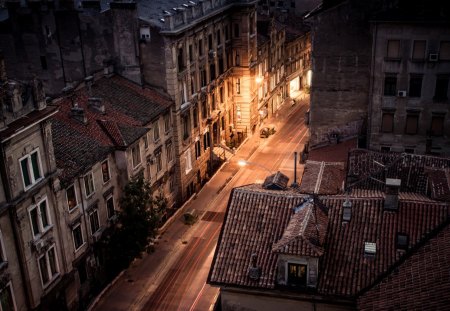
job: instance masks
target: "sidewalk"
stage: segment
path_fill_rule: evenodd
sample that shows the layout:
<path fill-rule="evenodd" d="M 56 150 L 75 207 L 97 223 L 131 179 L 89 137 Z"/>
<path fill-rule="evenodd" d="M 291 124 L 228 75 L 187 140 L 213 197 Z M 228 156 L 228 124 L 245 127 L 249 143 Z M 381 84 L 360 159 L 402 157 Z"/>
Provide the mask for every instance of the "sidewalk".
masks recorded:
<path fill-rule="evenodd" d="M 88 310 L 103 310 L 107 311 L 122 310 L 140 310 L 145 303 L 149 299 L 168 271 L 179 257 L 184 248 L 186 243 L 195 230 L 192 226 L 185 225 L 182 219 L 183 212 L 195 209 L 199 218 L 217 198 L 217 194 L 223 189 L 240 168 L 236 162 L 240 159 L 248 160 L 260 145 L 260 136 L 256 133 L 248 138 L 239 148 L 234 156 L 226 162 L 222 166 L 210 180 L 199 192 L 196 196 L 187 201 L 161 230 L 159 236 L 155 242 L 155 252 L 151 254 L 144 254 L 142 258 L 135 260 L 130 267 L 121 273 L 92 303 Z M 293 106 L 284 104 L 279 110 L 277 119 L 267 120 L 277 126 L 288 116 Z"/>

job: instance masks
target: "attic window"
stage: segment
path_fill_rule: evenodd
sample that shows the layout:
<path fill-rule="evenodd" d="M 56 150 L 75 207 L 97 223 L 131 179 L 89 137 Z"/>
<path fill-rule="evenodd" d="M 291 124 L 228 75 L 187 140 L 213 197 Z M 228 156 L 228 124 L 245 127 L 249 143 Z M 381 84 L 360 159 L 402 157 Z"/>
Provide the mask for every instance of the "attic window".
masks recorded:
<path fill-rule="evenodd" d="M 306 286 L 307 280 L 307 265 L 303 264 L 295 263 L 288 263 L 288 284 L 291 286 Z"/>
<path fill-rule="evenodd" d="M 376 243 L 370 242 L 365 242 L 364 245 L 364 254 L 368 256 L 375 256 L 376 252 Z"/>
<path fill-rule="evenodd" d="M 343 204 L 343 215 L 342 217 L 343 221 L 350 221 L 351 217 L 351 209 L 352 205 L 350 201 L 347 198 Z"/>
<path fill-rule="evenodd" d="M 396 241 L 396 245 L 397 249 L 401 249 L 405 250 L 408 248 L 409 242 L 409 236 L 405 234 L 399 233 L 397 233 Z"/>

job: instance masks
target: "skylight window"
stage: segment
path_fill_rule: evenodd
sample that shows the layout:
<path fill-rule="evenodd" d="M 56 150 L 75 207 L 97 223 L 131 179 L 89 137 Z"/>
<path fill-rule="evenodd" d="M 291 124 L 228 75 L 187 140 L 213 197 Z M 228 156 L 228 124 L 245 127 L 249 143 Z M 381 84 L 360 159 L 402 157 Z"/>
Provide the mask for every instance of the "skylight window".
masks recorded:
<path fill-rule="evenodd" d="M 374 256 L 376 253 L 376 243 L 372 242 L 365 242 L 364 245 L 364 254 L 370 256 Z"/>

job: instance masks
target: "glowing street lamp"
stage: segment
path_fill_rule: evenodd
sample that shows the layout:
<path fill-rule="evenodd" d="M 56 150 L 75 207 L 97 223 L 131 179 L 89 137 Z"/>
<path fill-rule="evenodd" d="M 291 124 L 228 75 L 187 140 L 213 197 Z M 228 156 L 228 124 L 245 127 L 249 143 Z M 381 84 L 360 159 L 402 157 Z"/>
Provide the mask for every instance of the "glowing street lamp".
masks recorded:
<path fill-rule="evenodd" d="M 249 165 L 252 165 L 257 166 L 265 170 L 271 174 L 273 173 L 266 167 L 262 165 L 257 163 L 251 162 L 250 162 L 242 159 L 238 161 L 238 165 L 242 167 Z"/>
<path fill-rule="evenodd" d="M 257 84 L 260 84 L 263 80 L 264 79 L 260 76 L 257 76 L 255 80 Z"/>

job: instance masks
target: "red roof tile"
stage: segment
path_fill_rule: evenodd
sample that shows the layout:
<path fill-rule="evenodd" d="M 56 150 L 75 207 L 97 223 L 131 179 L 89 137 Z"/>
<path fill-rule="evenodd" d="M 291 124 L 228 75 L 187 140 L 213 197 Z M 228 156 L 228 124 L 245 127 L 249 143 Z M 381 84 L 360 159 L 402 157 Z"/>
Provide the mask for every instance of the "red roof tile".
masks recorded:
<path fill-rule="evenodd" d="M 345 172 L 344 163 L 340 162 L 323 162 L 311 161 L 307 160 L 305 166 L 299 191 L 303 193 L 324 195 L 325 194 L 336 194 L 341 192 L 345 176 Z"/>
<path fill-rule="evenodd" d="M 358 308 L 361 310 L 448 310 L 450 301 L 450 271 L 449 267 L 450 251 L 450 226 L 447 225 L 443 230 L 421 247 L 409 257 L 390 274 L 358 299 Z"/>

